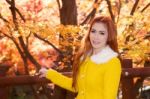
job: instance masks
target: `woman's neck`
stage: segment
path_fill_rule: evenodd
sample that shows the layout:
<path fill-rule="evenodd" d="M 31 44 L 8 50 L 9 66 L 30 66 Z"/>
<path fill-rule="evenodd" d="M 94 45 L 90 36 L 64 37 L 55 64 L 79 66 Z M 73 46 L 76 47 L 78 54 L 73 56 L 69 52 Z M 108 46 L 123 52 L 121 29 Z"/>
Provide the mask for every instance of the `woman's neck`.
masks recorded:
<path fill-rule="evenodd" d="M 107 46 L 104 46 L 100 48 L 93 48 L 92 55 L 96 55 L 97 54 L 100 52 L 102 52 L 100 51 L 106 47 Z"/>

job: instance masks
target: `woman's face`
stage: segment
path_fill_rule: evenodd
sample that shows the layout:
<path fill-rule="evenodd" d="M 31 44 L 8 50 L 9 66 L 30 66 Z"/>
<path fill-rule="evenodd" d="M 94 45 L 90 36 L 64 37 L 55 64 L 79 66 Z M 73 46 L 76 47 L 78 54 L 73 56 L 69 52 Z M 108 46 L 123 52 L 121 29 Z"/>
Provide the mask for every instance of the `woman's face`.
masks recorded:
<path fill-rule="evenodd" d="M 97 22 L 95 23 L 94 23 L 91 29 L 90 33 L 89 37 L 90 35 L 90 41 L 93 48 L 94 49 L 101 49 L 106 46 L 107 42 L 108 34 L 108 32 L 106 24 L 105 24 L 101 22 Z"/>

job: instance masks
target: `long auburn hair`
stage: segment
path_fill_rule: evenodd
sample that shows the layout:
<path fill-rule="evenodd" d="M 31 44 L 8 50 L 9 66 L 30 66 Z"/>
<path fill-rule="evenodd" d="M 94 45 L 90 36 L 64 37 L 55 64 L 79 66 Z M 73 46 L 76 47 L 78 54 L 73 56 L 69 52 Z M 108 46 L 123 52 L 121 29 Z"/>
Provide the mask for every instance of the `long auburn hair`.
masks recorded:
<path fill-rule="evenodd" d="M 80 45 L 82 45 L 81 47 L 74 57 L 73 66 L 73 81 L 72 86 L 75 90 L 76 89 L 77 77 L 79 71 L 80 65 L 81 64 L 83 63 L 86 58 L 88 54 L 88 53 L 92 48 L 90 41 L 90 38 L 89 37 L 91 29 L 94 23 L 101 22 L 105 24 L 106 24 L 108 32 L 107 46 L 108 44 L 111 48 L 113 50 L 116 52 L 118 52 L 117 36 L 117 32 L 115 24 L 113 22 L 110 17 L 105 16 L 101 16 L 99 17 L 94 18 L 90 25 L 89 31 L 88 31 L 87 35 L 85 35 L 83 44 Z M 80 61 L 81 55 L 83 58 L 82 62 Z"/>

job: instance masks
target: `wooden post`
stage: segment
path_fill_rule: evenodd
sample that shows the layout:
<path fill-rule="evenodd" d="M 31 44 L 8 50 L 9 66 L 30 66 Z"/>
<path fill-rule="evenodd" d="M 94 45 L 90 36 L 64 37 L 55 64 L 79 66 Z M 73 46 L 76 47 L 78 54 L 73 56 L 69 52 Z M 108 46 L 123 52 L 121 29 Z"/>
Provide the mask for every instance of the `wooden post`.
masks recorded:
<path fill-rule="evenodd" d="M 56 85 L 55 84 L 54 92 L 52 98 L 53 99 L 66 99 L 66 90 Z"/>
<path fill-rule="evenodd" d="M 122 91 L 123 96 L 122 99 L 135 99 L 136 97 L 134 91 L 134 86 L 133 77 L 122 77 L 121 79 Z M 132 68 L 132 60 L 130 59 L 124 59 L 122 62 L 122 68 Z M 125 72 L 125 75 L 128 76 L 129 73 L 127 72 Z"/>
<path fill-rule="evenodd" d="M 8 99 L 8 94 L 7 96 L 8 92 L 7 87 L 5 86 L 1 86 L 0 89 L 0 99 Z M 5 77 L 6 75 L 7 70 L 8 72 L 9 67 L 10 66 L 6 65 L 0 64 L 0 77 Z"/>
<path fill-rule="evenodd" d="M 32 85 L 36 84 L 43 85 L 49 83 L 51 83 L 51 81 L 44 78 L 39 78 L 38 74 L 37 76 L 26 75 L 16 76 L 4 76 L 5 73 L 2 73 L 3 70 L 0 66 L 0 91 L 1 89 L 0 93 L 0 99 L 6 99 L 8 98 L 3 96 L 6 96 L 6 92 L 5 94 L 4 89 L 8 87 L 8 86 L 23 85 Z M 133 77 L 149 77 L 150 75 L 150 67 L 145 67 L 147 68 L 123 68 L 122 71 L 122 77 L 121 81 L 123 94 L 123 98 L 121 99 L 135 99 L 135 95 L 133 85 L 134 85 L 133 81 Z M 72 95 L 68 92 L 67 91 L 68 96 L 63 96 L 66 95 L 66 92 L 61 92 L 60 90 L 60 94 L 64 94 L 60 96 L 62 96 L 63 97 L 57 96 L 60 98 L 53 98 L 56 96 L 52 96 L 52 99 L 74 99 L 73 96 L 77 94 L 72 94 Z M 125 61 L 121 64 L 125 67 L 131 67 L 132 65 L 132 61 L 130 60 L 122 60 Z M 73 72 L 62 72 L 62 74 L 67 76 L 71 77 L 72 73 Z M 55 89 L 54 91 L 55 91 L 54 94 L 56 95 L 55 93 L 57 93 Z M 3 94 L 1 94 L 2 91 Z M 6 65 L 5 67 L 7 68 Z"/>

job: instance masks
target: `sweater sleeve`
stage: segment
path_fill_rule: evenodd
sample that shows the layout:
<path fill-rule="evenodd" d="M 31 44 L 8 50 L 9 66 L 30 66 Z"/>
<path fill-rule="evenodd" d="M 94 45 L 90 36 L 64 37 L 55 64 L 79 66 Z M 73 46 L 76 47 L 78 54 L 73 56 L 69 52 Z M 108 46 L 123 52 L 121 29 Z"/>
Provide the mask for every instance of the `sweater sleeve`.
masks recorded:
<path fill-rule="evenodd" d="M 104 77 L 104 99 L 116 99 L 117 98 L 117 94 L 120 80 L 121 72 L 121 64 L 119 59 L 117 58 L 113 58 L 109 63 L 109 65 L 106 70 Z"/>
<path fill-rule="evenodd" d="M 72 86 L 72 78 L 67 77 L 56 71 L 51 69 L 49 69 L 46 74 L 46 78 L 50 80 L 55 84 L 61 87 L 70 91 L 75 92 L 74 88 Z"/>

